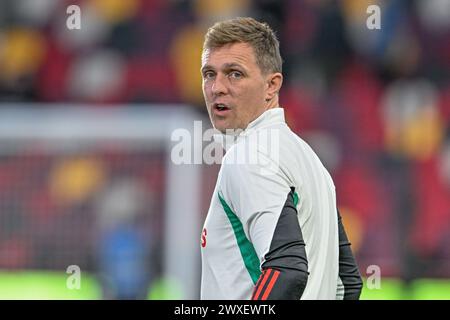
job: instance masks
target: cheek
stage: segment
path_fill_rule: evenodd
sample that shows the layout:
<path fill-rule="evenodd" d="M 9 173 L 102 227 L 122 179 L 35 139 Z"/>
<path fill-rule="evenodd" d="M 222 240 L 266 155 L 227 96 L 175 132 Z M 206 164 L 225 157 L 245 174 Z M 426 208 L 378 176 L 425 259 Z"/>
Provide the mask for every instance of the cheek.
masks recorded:
<path fill-rule="evenodd" d="M 203 79 L 202 82 L 202 87 L 205 92 L 211 91 L 212 83 L 212 81 L 207 80 Z"/>
<path fill-rule="evenodd" d="M 204 84 L 203 82 L 202 87 L 203 94 L 206 98 L 208 89 L 207 87 L 207 84 L 205 83 Z"/>
<path fill-rule="evenodd" d="M 263 88 L 255 87 L 257 86 L 252 86 L 241 92 L 240 98 L 243 103 L 244 110 L 246 114 L 252 114 L 258 109 L 264 106 Z"/>

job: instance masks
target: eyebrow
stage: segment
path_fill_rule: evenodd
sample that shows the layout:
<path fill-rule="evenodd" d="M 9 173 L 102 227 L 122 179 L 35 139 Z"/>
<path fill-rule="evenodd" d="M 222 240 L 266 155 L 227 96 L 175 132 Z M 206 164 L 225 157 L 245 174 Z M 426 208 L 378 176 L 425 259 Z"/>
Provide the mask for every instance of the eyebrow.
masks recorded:
<path fill-rule="evenodd" d="M 224 63 L 224 68 L 227 69 L 229 69 L 237 67 L 245 70 L 245 68 L 241 65 L 237 63 L 226 63 L 225 65 Z"/>
<path fill-rule="evenodd" d="M 239 68 L 245 71 L 247 70 L 240 64 L 236 63 L 225 63 L 223 66 L 224 69 L 229 69 L 238 67 Z M 206 70 L 215 69 L 215 68 L 210 65 L 206 65 L 202 67 L 201 70 L 202 73 L 206 71 Z"/>

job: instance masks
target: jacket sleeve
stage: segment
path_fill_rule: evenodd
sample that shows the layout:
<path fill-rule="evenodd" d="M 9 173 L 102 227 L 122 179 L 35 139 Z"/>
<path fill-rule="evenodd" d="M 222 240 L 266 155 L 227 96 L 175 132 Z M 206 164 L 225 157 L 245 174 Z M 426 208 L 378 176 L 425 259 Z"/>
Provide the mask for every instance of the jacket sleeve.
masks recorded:
<path fill-rule="evenodd" d="M 339 211 L 337 211 L 338 217 L 339 246 L 339 277 L 341 282 L 340 284 L 341 288 L 337 288 L 343 290 L 343 297 L 341 296 L 344 300 L 358 300 L 360 296 L 362 289 L 363 284 L 361 276 L 359 272 L 357 264 L 351 249 L 351 244 L 348 239 Z"/>
<path fill-rule="evenodd" d="M 308 266 L 303 238 L 298 220 L 296 207 L 294 205 L 294 193 L 287 181 L 279 171 L 272 174 L 262 174 L 259 166 L 246 164 L 230 164 L 225 163 L 222 167 L 222 183 L 219 191 L 241 223 L 246 236 L 253 247 L 256 257 L 259 262 L 257 269 L 258 274 L 254 280 L 253 295 L 250 291 L 252 299 L 262 300 L 271 299 L 300 299 L 305 288 L 308 276 Z"/>
<path fill-rule="evenodd" d="M 294 187 L 288 195 L 278 220 L 272 239 L 268 253 L 264 257 L 265 261 L 262 265 L 262 273 L 254 289 L 252 296 L 253 300 L 279 299 L 288 300 L 299 300 L 301 297 L 306 286 L 308 275 L 308 263 L 305 249 L 305 245 L 297 216 L 297 211 L 294 202 Z"/>

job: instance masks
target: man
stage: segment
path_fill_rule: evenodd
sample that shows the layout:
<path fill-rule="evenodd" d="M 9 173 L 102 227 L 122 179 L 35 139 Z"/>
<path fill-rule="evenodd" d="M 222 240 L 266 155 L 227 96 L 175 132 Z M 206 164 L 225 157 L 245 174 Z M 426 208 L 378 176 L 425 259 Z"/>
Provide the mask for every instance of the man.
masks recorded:
<path fill-rule="evenodd" d="M 239 18 L 217 23 L 209 29 L 205 37 L 202 60 L 203 93 L 210 118 L 215 129 L 229 136 L 232 129 L 237 139 L 225 154 L 201 238 L 202 264 L 201 299 L 358 299 L 363 285 L 337 210 L 334 184 L 329 174 L 311 148 L 300 138 L 289 129 L 285 122 L 283 109 L 279 106 L 278 94 L 282 84 L 282 62 L 279 51 L 279 43 L 270 27 L 251 18 Z M 277 139 L 256 139 L 265 133 Z M 244 156 L 249 153 L 258 161 L 251 161 Z"/>

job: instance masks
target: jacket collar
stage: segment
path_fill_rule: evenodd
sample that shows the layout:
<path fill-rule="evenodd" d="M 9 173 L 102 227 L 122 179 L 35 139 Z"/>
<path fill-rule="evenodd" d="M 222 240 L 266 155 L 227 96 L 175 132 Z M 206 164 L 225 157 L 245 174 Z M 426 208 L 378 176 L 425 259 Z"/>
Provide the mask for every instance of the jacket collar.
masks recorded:
<path fill-rule="evenodd" d="M 242 138 L 251 134 L 259 129 L 278 123 L 285 123 L 284 109 L 280 107 L 276 107 L 265 111 L 259 117 L 254 120 L 250 122 L 245 130 L 236 130 L 234 134 L 226 134 L 220 133 L 214 135 L 214 140 L 222 145 L 227 152 L 228 149 Z"/>
<path fill-rule="evenodd" d="M 263 113 L 257 118 L 248 124 L 247 128 L 240 135 L 248 135 L 255 131 L 259 129 L 273 124 L 280 123 L 285 123 L 284 109 L 280 107 L 278 107 L 267 110 Z"/>

